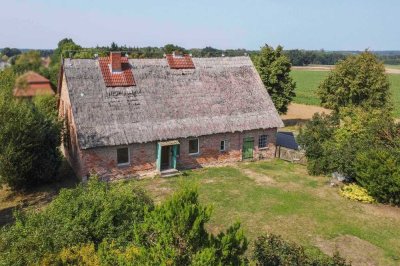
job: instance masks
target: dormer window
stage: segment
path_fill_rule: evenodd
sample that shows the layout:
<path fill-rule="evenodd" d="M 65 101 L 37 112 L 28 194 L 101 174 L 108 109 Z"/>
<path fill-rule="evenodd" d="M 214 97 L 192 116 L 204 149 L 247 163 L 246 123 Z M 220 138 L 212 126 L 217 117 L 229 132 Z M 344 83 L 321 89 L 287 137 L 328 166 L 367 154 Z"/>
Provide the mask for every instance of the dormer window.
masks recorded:
<path fill-rule="evenodd" d="M 195 67 L 191 55 L 181 53 L 181 52 L 176 51 L 172 53 L 174 54 L 167 54 L 166 57 L 167 60 L 170 68 L 173 69 L 194 69 Z"/>
<path fill-rule="evenodd" d="M 102 57 L 98 59 L 102 74 L 106 87 L 127 87 L 136 85 L 132 71 L 132 67 L 129 62 L 128 58 L 121 55 L 121 52 L 111 52 L 109 57 Z"/>

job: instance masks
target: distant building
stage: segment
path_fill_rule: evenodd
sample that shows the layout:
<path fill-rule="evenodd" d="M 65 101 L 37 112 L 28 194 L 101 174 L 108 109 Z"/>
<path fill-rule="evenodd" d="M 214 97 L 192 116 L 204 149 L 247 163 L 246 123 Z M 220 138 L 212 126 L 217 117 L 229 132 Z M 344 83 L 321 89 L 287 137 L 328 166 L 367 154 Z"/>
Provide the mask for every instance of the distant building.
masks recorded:
<path fill-rule="evenodd" d="M 171 54 L 162 59 L 129 59 L 118 53 L 111 53 L 110 57 L 103 57 L 91 59 L 67 59 L 63 61 L 61 78 L 59 82 L 58 93 L 60 97 L 59 114 L 66 122 L 66 131 L 63 148 L 63 153 L 79 177 L 83 177 L 92 172 L 111 178 L 122 176 L 134 176 L 142 173 L 155 172 L 167 173 L 182 169 L 193 168 L 239 161 L 274 158 L 277 128 L 284 125 L 250 58 L 241 57 L 193 58 L 189 55 Z"/>
<path fill-rule="evenodd" d="M 16 85 L 14 89 L 13 95 L 16 97 L 27 98 L 31 98 L 40 95 L 54 95 L 55 93 L 51 87 L 50 81 L 46 78 L 33 71 L 29 71 L 17 78 Z"/>

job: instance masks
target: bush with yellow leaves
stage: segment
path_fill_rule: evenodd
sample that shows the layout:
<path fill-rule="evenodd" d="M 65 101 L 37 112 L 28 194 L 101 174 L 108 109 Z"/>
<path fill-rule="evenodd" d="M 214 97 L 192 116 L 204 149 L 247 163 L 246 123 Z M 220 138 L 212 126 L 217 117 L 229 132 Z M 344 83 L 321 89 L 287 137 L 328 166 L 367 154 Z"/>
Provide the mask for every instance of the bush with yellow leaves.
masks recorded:
<path fill-rule="evenodd" d="M 369 195 L 367 190 L 364 188 L 354 183 L 353 184 L 345 185 L 341 188 L 340 193 L 342 196 L 349 199 L 366 203 L 374 203 L 375 199 Z"/>

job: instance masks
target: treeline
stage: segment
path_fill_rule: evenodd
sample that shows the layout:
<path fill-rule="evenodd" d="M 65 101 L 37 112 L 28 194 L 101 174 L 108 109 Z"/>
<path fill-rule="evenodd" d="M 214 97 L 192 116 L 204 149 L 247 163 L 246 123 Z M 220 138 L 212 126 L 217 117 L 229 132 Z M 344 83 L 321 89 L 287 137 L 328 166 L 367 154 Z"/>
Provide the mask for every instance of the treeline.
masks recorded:
<path fill-rule="evenodd" d="M 110 46 L 97 46 L 93 48 L 84 48 L 76 46 L 69 50 L 65 50 L 64 57 L 69 57 L 82 58 L 88 56 L 94 56 L 94 54 L 102 55 L 106 55 L 110 51 L 120 51 L 125 53 L 131 58 L 162 58 L 165 54 L 169 54 L 175 51 L 179 51 L 185 53 L 190 54 L 194 57 L 218 57 L 225 56 L 229 57 L 246 55 L 253 54 L 257 53 L 257 51 L 251 51 L 244 49 L 228 49 L 224 50 L 218 49 L 211 47 L 187 49 L 183 47 L 172 44 L 167 44 L 162 47 L 131 47 L 124 45 L 119 45 L 113 42 Z M 59 48 L 61 43 L 73 43 L 72 39 L 65 39 L 59 42 Z"/>
<path fill-rule="evenodd" d="M 336 64 L 340 60 L 345 59 L 348 54 L 341 52 L 327 52 L 322 50 L 320 51 L 315 51 L 301 50 L 295 49 L 297 50 L 287 50 L 283 53 L 288 57 L 291 62 L 292 66 L 304 66 L 312 64 L 325 65 L 332 65 Z"/>
<path fill-rule="evenodd" d="M 105 54 L 110 51 L 122 51 L 128 54 L 132 58 L 162 58 L 164 54 L 179 51 L 190 54 L 194 57 L 218 57 L 225 56 L 230 57 L 248 55 L 258 55 L 261 50 L 233 49 L 219 49 L 208 46 L 204 48 L 196 48 L 188 49 L 172 44 L 168 44 L 162 47 L 134 47 L 123 45 L 119 45 L 114 42 L 109 46 L 98 46 L 91 48 L 74 47 L 63 56 L 68 57 L 74 57 L 79 53 L 79 58 L 88 57 L 92 57 L 96 54 L 101 55 Z M 348 55 L 360 54 L 362 51 L 338 51 L 310 50 L 295 49 L 291 50 L 284 50 L 284 54 L 288 57 L 293 66 L 304 66 L 312 64 L 325 65 L 334 65 L 339 61 L 345 59 Z M 396 65 L 400 64 L 400 51 L 378 51 L 373 53 L 385 64 L 389 64 Z M 7 59 L 29 51 L 29 49 L 20 49 L 7 47 L 2 49 L 0 59 L 7 62 Z M 53 56 L 56 50 L 46 49 L 41 49 L 37 50 L 41 57 Z M 59 42 L 73 42 L 72 39 L 65 38 Z"/>

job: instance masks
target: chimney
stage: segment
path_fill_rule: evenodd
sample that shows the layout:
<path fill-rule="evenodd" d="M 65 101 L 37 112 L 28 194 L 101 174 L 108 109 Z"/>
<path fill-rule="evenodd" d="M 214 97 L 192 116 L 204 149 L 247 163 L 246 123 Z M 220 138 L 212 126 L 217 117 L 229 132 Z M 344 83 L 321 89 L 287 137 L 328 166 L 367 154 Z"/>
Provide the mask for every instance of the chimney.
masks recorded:
<path fill-rule="evenodd" d="M 183 53 L 182 52 L 177 50 L 178 51 L 174 51 L 173 53 L 173 57 L 183 57 Z"/>
<path fill-rule="evenodd" d="M 111 52 L 110 55 L 110 59 L 111 71 L 114 72 L 120 72 L 122 71 L 121 58 L 121 52 Z"/>

